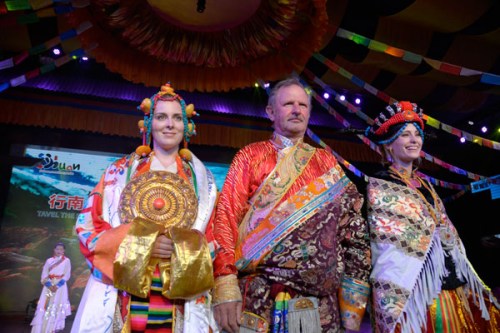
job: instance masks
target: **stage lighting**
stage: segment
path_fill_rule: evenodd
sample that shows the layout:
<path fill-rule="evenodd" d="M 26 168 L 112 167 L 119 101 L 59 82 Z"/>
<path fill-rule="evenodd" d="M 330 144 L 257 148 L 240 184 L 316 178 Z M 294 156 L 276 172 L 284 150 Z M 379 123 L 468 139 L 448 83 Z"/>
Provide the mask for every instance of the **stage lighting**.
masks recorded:
<path fill-rule="evenodd" d="M 90 59 L 86 56 L 83 56 L 81 59 L 84 61 L 88 61 Z"/>
<path fill-rule="evenodd" d="M 346 98 L 345 95 L 340 95 L 340 99 L 341 101 L 345 101 Z"/>
<path fill-rule="evenodd" d="M 466 141 L 465 137 L 461 137 L 460 140 L 461 143 L 465 143 Z"/>
<path fill-rule="evenodd" d="M 323 95 L 324 99 L 329 99 L 330 96 L 326 91 Z"/>
<path fill-rule="evenodd" d="M 264 88 L 266 89 L 270 87 L 270 83 L 264 83 Z"/>
<path fill-rule="evenodd" d="M 60 49 L 56 48 L 53 49 L 53 54 L 56 55 L 60 55 L 61 53 Z"/>
<path fill-rule="evenodd" d="M 481 130 L 484 134 L 485 133 L 488 131 L 488 128 L 485 126 L 482 126 Z"/>
<path fill-rule="evenodd" d="M 359 105 L 361 103 L 361 99 L 360 98 L 356 98 L 355 100 L 355 104 Z"/>

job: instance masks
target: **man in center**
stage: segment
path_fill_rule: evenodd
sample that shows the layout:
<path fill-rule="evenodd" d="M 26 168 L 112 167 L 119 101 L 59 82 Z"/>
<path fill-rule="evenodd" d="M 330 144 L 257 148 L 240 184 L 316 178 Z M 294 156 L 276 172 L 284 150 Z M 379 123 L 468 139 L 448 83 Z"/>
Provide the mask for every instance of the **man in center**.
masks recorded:
<path fill-rule="evenodd" d="M 332 154 L 323 149 L 313 147 L 303 141 L 311 111 L 311 98 L 299 80 L 292 78 L 277 83 L 270 93 L 266 111 L 275 129 L 270 140 L 251 144 L 241 149 L 232 161 L 218 203 L 213 233 L 219 248 L 214 264 L 215 284 L 213 296 L 215 317 L 220 329 L 229 332 L 281 332 L 338 332 L 344 328 L 358 330 L 364 313 L 368 294 L 368 277 L 370 270 L 370 249 L 367 224 L 361 214 L 363 199 L 353 183 L 349 180 Z"/>

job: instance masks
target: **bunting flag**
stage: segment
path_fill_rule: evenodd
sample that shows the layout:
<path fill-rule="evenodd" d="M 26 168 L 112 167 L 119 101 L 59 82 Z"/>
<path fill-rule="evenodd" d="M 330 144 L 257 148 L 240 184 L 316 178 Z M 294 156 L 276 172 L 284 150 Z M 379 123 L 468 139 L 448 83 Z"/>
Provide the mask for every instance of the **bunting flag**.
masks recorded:
<path fill-rule="evenodd" d="M 340 162 L 356 175 L 359 177 L 363 177 L 366 182 L 366 175 L 340 156 L 329 147 L 316 135 L 308 128 L 307 133 L 310 138 L 333 154 Z M 308 85 L 308 88 L 312 95 L 318 102 L 322 106 L 327 109 L 328 112 L 333 115 L 336 120 L 346 127 L 350 128 L 350 123 L 337 112 L 322 98 L 310 87 Z M 453 183 L 437 179 L 419 172 L 420 176 L 427 179 L 434 185 L 449 189 L 466 191 L 470 190 L 470 185 L 465 185 Z M 380 154 L 380 151 L 375 144 L 363 135 L 358 135 L 359 138 L 373 150 Z M 451 171 L 455 168 L 448 164 L 443 163 L 442 167 L 446 168 Z M 307 86 L 307 83 L 301 78 L 302 83 Z M 334 94 L 338 95 L 334 90 L 330 88 Z M 432 157 L 427 153 L 427 158 Z M 482 175 L 477 177 L 485 178 Z M 468 177 L 470 175 L 466 172 Z M 315 82 L 319 80 L 318 78 Z"/>
<path fill-rule="evenodd" d="M 468 192 L 468 190 L 463 190 L 455 194 L 445 198 L 442 200 L 445 204 L 453 201 L 459 198 Z"/>
<path fill-rule="evenodd" d="M 445 188 L 456 190 L 469 190 L 471 186 L 453 183 L 437 179 L 419 172 L 420 176 L 429 180 L 433 184 Z M 359 138 L 373 150 L 380 154 L 381 154 L 378 146 L 363 135 L 358 135 Z M 353 171 L 357 175 L 365 175 L 349 163 L 347 162 L 343 162 L 344 166 L 347 163 L 349 170 Z M 323 106 L 328 105 L 319 95 L 313 92 L 313 97 Z M 337 115 L 336 118 L 340 115 L 331 107 L 329 105 L 327 111 L 333 115 L 334 112 Z M 314 141 L 322 146 L 326 145 L 321 141 Z M 344 118 L 342 124 L 348 123 Z M 311 137 L 312 140 L 318 139 L 315 137 Z M 338 153 L 333 155 L 337 158 Z M 343 159 L 338 160 L 344 161 Z"/>
<path fill-rule="evenodd" d="M 330 147 L 323 141 L 309 128 L 307 128 L 307 135 L 316 143 L 335 156 L 335 158 L 349 170 L 354 173 L 357 177 L 361 178 L 362 176 L 365 181 L 369 181 L 367 175 L 362 172 L 346 160 L 343 158 Z"/>
<path fill-rule="evenodd" d="M 344 159 L 337 153 L 332 149 L 323 141 L 309 128 L 307 130 L 307 134 L 313 141 L 321 146 L 334 155 L 338 161 L 357 176 L 361 178 L 362 176 L 365 181 L 368 181 L 368 176 Z M 470 185 L 464 185 L 448 182 L 441 180 L 435 178 L 424 174 L 418 171 L 419 176 L 426 179 L 434 185 L 439 186 L 445 188 L 456 190 L 460 190 L 464 192 L 470 191 Z M 370 147 L 375 151 L 380 154 L 380 151 L 376 145 L 365 137 L 361 136 L 364 140 L 368 141 Z M 321 99 L 316 93 L 313 97 Z M 458 198 L 458 196 L 454 198 Z"/>
<path fill-rule="evenodd" d="M 16 11 L 32 10 L 33 11 L 23 15 L 6 17 L 0 20 L 0 27 L 31 24 L 39 22 L 41 18 L 53 17 L 59 15 L 67 14 L 72 12 L 76 9 L 83 8 L 89 5 L 89 0 L 84 0 L 66 1 L 54 0 L 50 1 L 46 0 L 33 0 L 29 1 L 25 0 L 8 0 L 0 4 L 0 15 Z M 49 7 L 51 4 L 62 3 L 64 5 L 56 5 Z"/>
<path fill-rule="evenodd" d="M 93 48 L 89 48 L 84 50 L 79 48 L 51 62 L 17 77 L 13 78 L 6 82 L 0 83 L 0 92 L 4 91 L 10 87 L 18 86 L 28 81 L 28 80 L 51 71 L 58 67 L 60 67 L 65 64 L 74 59 L 76 59 L 87 54 Z"/>
<path fill-rule="evenodd" d="M 39 18 L 59 15 L 68 13 L 72 11 L 76 8 L 82 8 L 89 5 L 89 0 L 83 0 L 68 1 L 60 0 L 9 0 L 3 2 L 0 6 L 0 13 L 5 14 L 9 11 L 19 11 L 32 10 L 34 12 L 23 15 L 17 17 L 13 16 L 0 20 L 0 27 L 10 24 L 28 24 L 38 22 Z M 84 21 L 75 29 L 71 29 L 43 43 L 22 52 L 16 56 L 0 61 L 0 70 L 11 68 L 21 63 L 31 55 L 35 55 L 43 52 L 65 41 L 76 37 L 93 26 L 89 21 Z M 97 46 L 95 43 L 84 49 L 80 48 L 73 51 L 40 67 L 13 78 L 5 82 L 0 83 L 0 92 L 12 87 L 18 86 L 33 78 L 51 71 L 58 67 L 60 67 L 70 61 L 84 55 Z M 60 2 L 62 6 L 57 5 L 49 6 Z"/>
<path fill-rule="evenodd" d="M 313 141 L 321 146 L 330 153 L 335 156 L 335 158 L 349 170 L 355 174 L 356 176 L 361 177 L 366 181 L 368 180 L 366 175 L 343 158 L 330 147 L 323 141 L 308 127 L 306 133 Z M 312 89 L 312 88 L 307 85 L 296 73 L 293 74 L 297 76 L 298 80 L 299 79 L 303 82 L 306 89 L 310 93 L 315 96 L 317 95 Z M 257 81 L 261 87 L 265 89 L 268 96 L 271 90 L 267 87 L 266 87 L 262 79 L 258 79 Z M 338 117 L 340 121 L 344 120 L 346 122 L 340 115 L 334 112 Z M 319 103 L 324 103 L 323 107 L 328 107 L 328 105 L 324 100 Z"/>
<path fill-rule="evenodd" d="M 385 53 L 394 57 L 401 58 L 405 61 L 418 64 L 424 61 L 436 70 L 449 74 L 457 76 L 471 76 L 480 75 L 480 82 L 492 85 L 500 85 L 500 75 L 491 74 L 440 61 L 419 55 L 382 43 L 366 37 L 338 27 L 336 36 L 353 41 L 354 43 L 365 46 L 371 50 L 378 52 Z"/>
<path fill-rule="evenodd" d="M 71 29 L 63 33 L 58 36 L 47 41 L 28 50 L 24 51 L 20 54 L 16 56 L 0 61 L 0 70 L 10 68 L 21 63 L 29 57 L 29 56 L 38 54 L 43 52 L 59 44 L 64 41 L 68 40 L 75 37 L 93 26 L 88 20 L 80 25 L 77 29 Z"/>
<path fill-rule="evenodd" d="M 70 4 L 76 8 L 83 8 L 89 4 L 89 0 L 8 0 L 3 2 L 2 6 L 7 11 L 33 10 L 37 10 L 45 8 L 50 6 L 54 4 Z"/>
<path fill-rule="evenodd" d="M 350 113 L 354 113 L 360 118 L 364 120 L 367 124 L 372 125 L 374 120 L 364 113 L 357 107 L 345 100 L 340 99 L 340 94 L 326 84 L 307 69 L 302 72 L 313 82 L 317 84 L 331 95 L 335 97 L 335 100 L 347 108 Z M 480 175 L 465 170 L 445 162 L 429 154 L 422 150 L 421 152 L 421 156 L 430 162 L 438 165 L 454 173 L 465 176 L 473 180 L 479 180 L 487 177 Z M 314 96 L 318 103 L 323 107 L 334 117 L 336 121 L 342 124 L 347 128 L 351 127 L 350 123 L 330 106 L 326 101 L 314 92 Z M 374 144 L 364 136 L 358 135 L 359 138 L 373 150 L 379 151 L 374 148 Z"/>
<path fill-rule="evenodd" d="M 317 53 L 313 55 L 316 59 L 324 64 L 331 70 L 345 77 L 358 86 L 369 92 L 390 105 L 398 101 L 385 93 L 379 90 L 358 78 L 343 68 L 329 60 L 320 54 Z M 425 118 L 431 120 L 430 126 L 435 127 L 436 129 L 445 131 L 460 138 L 463 138 L 467 140 L 483 146 L 484 147 L 500 150 L 500 143 L 485 138 L 479 137 L 441 122 L 427 115 L 424 115 Z"/>

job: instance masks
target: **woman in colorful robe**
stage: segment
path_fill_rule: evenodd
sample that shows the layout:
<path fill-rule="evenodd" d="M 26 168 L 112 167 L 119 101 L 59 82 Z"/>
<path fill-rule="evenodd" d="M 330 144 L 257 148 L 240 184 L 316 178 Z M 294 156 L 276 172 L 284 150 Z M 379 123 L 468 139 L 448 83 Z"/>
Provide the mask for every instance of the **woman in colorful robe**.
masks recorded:
<path fill-rule="evenodd" d="M 368 218 L 370 229 L 373 268 L 370 280 L 372 287 L 373 320 L 376 332 L 500 332 L 500 315 L 497 302 L 490 290 L 481 280 L 467 258 L 463 244 L 455 228 L 447 215 L 442 202 L 432 185 L 416 172 L 424 138 L 423 112 L 415 103 L 401 102 L 389 106 L 376 118 L 373 126 L 368 128 L 366 133 L 369 138 L 381 147 L 386 168 L 370 179 L 367 189 Z"/>
<path fill-rule="evenodd" d="M 214 227 L 214 235 L 219 247 L 214 264 L 216 281 L 214 292 L 214 312 L 221 329 L 230 332 L 264 332 L 268 329 L 272 332 L 339 332 L 343 328 L 358 329 L 362 320 L 368 295 L 368 277 L 370 269 L 370 251 L 367 225 L 360 212 L 364 200 L 332 155 L 324 149 L 317 149 L 303 142 L 310 113 L 310 99 L 299 80 L 289 79 L 277 84 L 271 92 L 267 112 L 274 125 L 275 132 L 270 140 L 247 145 L 237 153 L 230 167 L 219 199 Z"/>
<path fill-rule="evenodd" d="M 191 298 L 181 294 L 186 291 L 195 293 L 200 282 L 213 281 L 212 262 L 206 240 L 203 234 L 211 218 L 217 194 L 214 177 L 198 158 L 185 148 L 178 151 L 183 138 L 186 142 L 196 132 L 191 118 L 195 113 L 193 104 L 186 105 L 183 99 L 167 83 L 151 98 L 144 99 L 139 108 L 145 115 L 144 121 L 138 122 L 143 136 L 143 144 L 133 153 L 118 160 L 108 167 L 90 196 L 76 223 L 76 231 L 81 244 L 81 249 L 92 271 L 73 325 L 72 332 L 198 332 L 208 333 L 211 325 L 210 296 L 208 292 L 212 285 L 202 284 L 203 289 Z M 168 217 L 169 209 L 177 209 L 177 201 L 162 196 L 154 197 L 165 188 L 172 188 L 171 184 L 164 181 L 170 174 L 196 195 L 192 201 L 197 201 L 194 221 L 189 232 L 174 227 L 159 227 L 154 223 L 155 209 L 164 216 L 167 224 L 181 213 Z M 140 211 L 144 216 L 130 221 L 124 212 Z M 123 202 L 123 196 L 140 194 L 143 188 L 147 189 L 143 196 Z M 177 265 L 183 269 L 174 272 L 170 270 L 172 252 Z M 145 205 L 129 207 L 128 203 L 134 202 Z M 137 187 L 130 191 L 126 191 L 129 184 Z M 148 146 L 152 136 L 153 152 Z M 182 193 L 174 190 L 173 196 Z M 185 252 L 178 253 L 184 247 Z"/>
<path fill-rule="evenodd" d="M 31 333 L 50 333 L 62 331 L 65 327 L 65 323 L 66 317 L 71 315 L 71 308 L 68 296 L 67 282 L 71 275 L 71 264 L 70 259 L 64 256 L 66 246 L 62 243 L 57 243 L 54 249 L 52 257 L 46 260 L 41 275 L 41 281 L 43 288 L 39 298 L 35 316 L 31 323 L 32 329 Z"/>

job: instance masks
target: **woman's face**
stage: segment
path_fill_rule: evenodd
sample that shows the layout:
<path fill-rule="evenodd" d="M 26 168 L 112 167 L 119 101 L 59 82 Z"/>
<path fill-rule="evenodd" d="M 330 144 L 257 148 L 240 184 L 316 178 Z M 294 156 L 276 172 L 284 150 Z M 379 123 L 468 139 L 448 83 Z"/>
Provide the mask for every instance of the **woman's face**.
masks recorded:
<path fill-rule="evenodd" d="M 423 139 L 420 132 L 417 128 L 413 123 L 409 123 L 404 129 L 402 133 L 398 136 L 396 140 L 386 146 L 391 156 L 392 156 L 393 162 L 398 164 L 403 167 L 407 166 L 411 166 L 415 160 L 419 158 L 421 149 L 422 149 Z"/>
<path fill-rule="evenodd" d="M 175 149 L 176 151 L 183 139 L 184 133 L 184 127 L 183 116 L 181 106 L 178 101 L 160 101 L 157 102 L 154 113 L 152 123 L 152 136 L 155 150 L 161 149 L 165 151 L 169 151 Z"/>
<path fill-rule="evenodd" d="M 60 245 L 57 245 L 54 249 L 54 255 L 58 257 L 64 255 L 65 251 L 65 250 L 64 246 Z"/>

